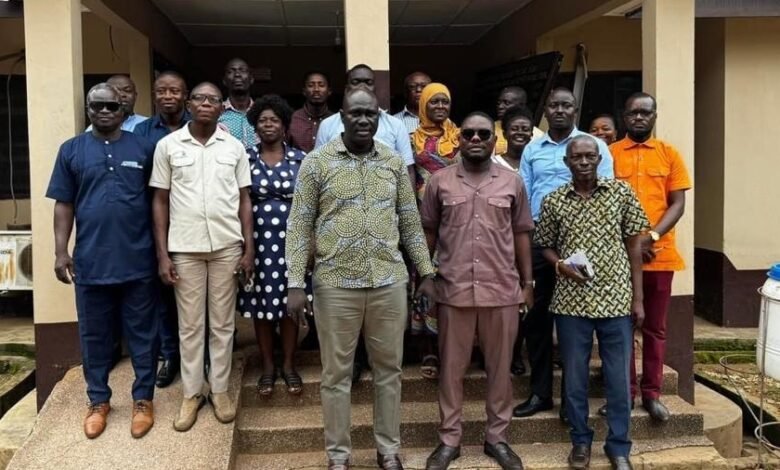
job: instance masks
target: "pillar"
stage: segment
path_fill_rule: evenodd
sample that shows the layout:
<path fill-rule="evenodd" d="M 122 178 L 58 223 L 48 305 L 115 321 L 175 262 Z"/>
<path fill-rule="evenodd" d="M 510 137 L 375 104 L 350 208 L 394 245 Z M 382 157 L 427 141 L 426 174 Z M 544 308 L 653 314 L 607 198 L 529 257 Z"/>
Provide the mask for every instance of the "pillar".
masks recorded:
<path fill-rule="evenodd" d="M 128 41 L 129 75 L 135 84 L 137 92 L 137 98 L 135 106 L 135 112 L 142 115 L 150 116 L 154 113 L 153 108 L 152 86 L 154 79 L 152 69 L 152 54 L 148 38 L 144 35 L 134 30 L 128 30 L 126 34 L 130 40 Z"/>
<path fill-rule="evenodd" d="M 385 0 L 344 0 L 347 65 L 348 69 L 358 64 L 367 64 L 375 71 L 375 91 L 381 108 L 389 109 L 390 103 L 390 77 L 389 70 L 390 64 L 389 41 L 389 2 Z"/>
<path fill-rule="evenodd" d="M 645 91 L 655 96 L 658 103 L 658 116 L 655 132 L 657 137 L 674 145 L 680 152 L 692 178 L 694 173 L 694 64 L 695 0 L 644 0 L 642 9 L 642 39 L 643 85 Z M 686 270 L 675 274 L 672 299 L 668 317 L 666 362 L 679 372 L 679 395 L 693 403 L 693 220 L 694 208 L 693 191 L 687 191 L 686 213 L 677 225 L 677 245 L 686 263 Z"/>
<path fill-rule="evenodd" d="M 31 189 L 31 219 L 33 231 L 34 311 L 36 354 L 36 379 L 38 404 L 40 408 L 54 386 L 70 367 L 80 362 L 80 357 L 73 288 L 57 281 L 53 273 L 54 257 L 54 237 L 52 227 L 54 201 L 44 198 L 53 166 L 60 144 L 75 135 L 84 128 L 84 107 L 82 57 L 81 2 L 77 0 L 25 0 L 24 7 L 28 123 Z"/>

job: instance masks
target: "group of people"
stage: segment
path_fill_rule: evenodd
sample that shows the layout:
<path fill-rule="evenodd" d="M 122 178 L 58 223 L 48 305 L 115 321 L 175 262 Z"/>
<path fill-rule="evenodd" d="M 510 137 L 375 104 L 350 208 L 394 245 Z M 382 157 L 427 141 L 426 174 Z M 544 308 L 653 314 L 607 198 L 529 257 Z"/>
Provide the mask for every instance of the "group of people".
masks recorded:
<path fill-rule="evenodd" d="M 471 112 L 457 126 L 450 117 L 452 97 L 447 87 L 419 71 L 405 78 L 406 107 L 395 116 L 378 107 L 372 68 L 362 64 L 348 70 L 343 104 L 336 114 L 329 109 L 330 83 L 326 74 L 312 71 L 304 77 L 304 106 L 295 112 L 278 94 L 251 99 L 252 75 L 246 61 L 234 58 L 224 67 L 223 88 L 204 81 L 191 89 L 177 72 L 162 72 L 153 83 L 157 115 L 147 119 L 134 114 L 135 88 L 128 76 L 115 76 L 87 93 L 88 131 L 62 144 L 46 196 L 55 200 L 56 277 L 75 286 L 79 328 L 89 404 L 83 427 L 87 438 L 97 438 L 106 427 L 112 393 L 107 383 L 118 334 L 125 338 L 135 374 L 131 435 L 140 439 L 154 426 L 153 389 L 169 385 L 181 371 L 183 400 L 172 427 L 189 431 L 207 400 L 219 422 L 232 422 L 237 411 L 228 393 L 236 314 L 253 319 L 261 360 L 258 393 L 270 396 L 280 376 L 291 394 L 301 393 L 303 384 L 294 362 L 302 325 L 314 320 L 322 361 L 321 393 L 328 469 L 350 469 L 350 392 L 362 360 L 371 366 L 375 393 L 374 428 L 379 468 L 400 470 L 401 377 L 405 330 L 417 335 L 422 353 L 420 373 L 439 382 L 440 445 L 429 455 L 427 469 L 445 469 L 461 455 L 463 380 L 477 342 L 487 376 L 485 452 L 506 469 L 522 469 L 522 461 L 508 444 L 507 431 L 513 417 L 522 418 L 552 408 L 554 329 L 563 368 L 560 417 L 571 428 L 571 468 L 588 467 L 594 431 L 588 427 L 589 364 L 594 333 L 598 339 L 606 396 L 605 414 L 609 429 L 604 449 L 615 469 L 630 469 L 630 413 L 638 394 L 652 418 L 665 422 L 670 414 L 660 401 L 667 313 L 673 272 L 684 267 L 674 243 L 674 225 L 682 215 L 690 182 L 681 158 L 672 146 L 651 136 L 657 112 L 655 98 L 640 92 L 627 99 L 623 120 L 628 135 L 615 141 L 615 120 L 592 125 L 594 137 L 575 128 L 579 107 L 571 91 L 557 87 L 544 101 L 548 132 L 537 129 L 523 88 L 507 87 L 497 97 L 497 120 L 482 112 Z M 515 407 L 511 374 L 523 374 L 522 341 L 526 341 L 531 374 L 531 396 Z M 642 382 L 637 387 L 632 329 L 642 328 Z M 72 259 L 67 248 L 75 220 L 77 235 Z M 274 362 L 274 340 L 280 338 L 281 365 Z"/>

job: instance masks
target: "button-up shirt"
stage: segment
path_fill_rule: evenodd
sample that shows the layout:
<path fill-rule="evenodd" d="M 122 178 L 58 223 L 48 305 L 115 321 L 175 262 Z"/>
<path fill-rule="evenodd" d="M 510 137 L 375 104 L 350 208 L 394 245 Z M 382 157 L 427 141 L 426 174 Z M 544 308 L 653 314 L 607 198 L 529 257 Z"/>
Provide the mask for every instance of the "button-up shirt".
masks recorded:
<path fill-rule="evenodd" d="M 229 98 L 223 102 L 223 112 L 218 121 L 232 136 L 241 141 L 245 149 L 251 148 L 259 142 L 255 129 L 248 121 L 246 117 L 246 111 L 241 111 L 234 107 Z M 247 110 L 252 107 L 253 102 L 251 99 Z"/>
<path fill-rule="evenodd" d="M 136 114 L 132 114 L 123 121 L 121 126 L 121 130 L 129 132 L 133 132 L 136 126 L 141 123 L 147 120 L 148 117 Z M 93 129 L 91 123 L 84 132 L 89 132 Z"/>
<path fill-rule="evenodd" d="M 374 140 L 383 144 L 389 147 L 402 157 L 407 166 L 413 165 L 415 162 L 410 140 L 409 135 L 404 125 L 401 121 L 380 109 L 378 128 Z M 339 138 L 344 129 L 340 113 L 336 113 L 322 122 L 318 131 L 315 146 L 316 149 L 333 140 Z"/>
<path fill-rule="evenodd" d="M 154 167 L 149 185 L 170 191 L 168 248 L 170 252 L 211 252 L 243 242 L 239 213 L 240 189 L 251 185 L 248 159 L 242 144 L 219 127 L 204 146 L 190 134 L 188 124 L 158 142 L 154 155 Z"/>
<path fill-rule="evenodd" d="M 649 222 L 634 192 L 627 183 L 611 179 L 599 178 L 594 192 L 588 197 L 582 197 L 574 191 L 573 183 L 569 183 L 553 192 L 545 198 L 540 219 L 536 227 L 534 242 L 539 246 L 555 249 L 562 259 L 569 258 L 575 251 L 582 250 L 592 264 L 595 276 L 582 285 L 566 277 L 559 277 L 556 283 L 550 310 L 556 314 L 596 318 L 609 318 L 630 315 L 633 292 L 629 258 L 625 244 L 625 240 L 649 228 Z"/>
<path fill-rule="evenodd" d="M 300 149 L 307 153 L 314 149 L 318 130 L 321 122 L 335 113 L 326 108 L 325 113 L 319 116 L 314 116 L 309 113 L 305 105 L 304 107 L 298 110 L 293 113 L 289 130 L 289 142 L 292 146 Z"/>
<path fill-rule="evenodd" d="M 539 220 L 543 198 L 548 194 L 567 183 L 571 181 L 571 172 L 564 162 L 566 147 L 572 138 L 579 135 L 587 134 L 575 128 L 570 135 L 560 142 L 555 142 L 550 138 L 549 133 L 545 133 L 541 138 L 532 140 L 525 148 L 522 155 L 520 172 L 531 201 L 532 214 L 534 221 Z M 598 176 L 603 177 L 613 178 L 613 159 L 607 146 L 602 140 L 593 138 L 597 143 L 602 160 L 598 168 Z"/>
<path fill-rule="evenodd" d="M 490 307 L 517 305 L 524 302 L 514 248 L 514 237 L 515 233 L 531 231 L 533 227 L 527 196 L 521 179 L 515 171 L 506 169 L 495 163 L 491 165 L 488 176 L 475 186 L 468 180 L 462 162 L 437 171 L 431 178 L 420 209 L 423 228 L 437 232 L 439 267 L 437 281 L 438 296 L 442 303 L 458 307 Z"/>
<path fill-rule="evenodd" d="M 286 248 L 288 268 L 288 288 L 303 288 L 310 253 L 315 250 L 315 278 L 329 286 L 341 288 L 374 288 L 408 280 L 408 273 L 399 249 L 399 241 L 403 245 L 419 273 L 423 276 L 434 272 L 426 245 L 415 198 L 404 162 L 392 149 L 378 142 L 367 155 L 360 156 L 349 153 L 340 137 L 311 152 L 303 161 L 299 173 L 288 223 Z"/>
<path fill-rule="evenodd" d="M 413 113 L 405 106 L 403 110 L 392 116 L 402 121 L 407 130 L 409 134 L 413 134 L 420 125 L 420 120 L 419 116 Z"/>
<path fill-rule="evenodd" d="M 98 285 L 115 284 L 155 276 L 157 270 L 151 223 L 151 201 L 146 186 L 151 171 L 154 146 L 145 139 L 123 131 L 119 139 L 112 141 L 99 139 L 90 132 L 81 134 L 63 143 L 57 156 L 46 196 L 57 201 L 73 204 L 76 232 L 74 252 L 75 283 L 82 285 Z"/>
<path fill-rule="evenodd" d="M 163 120 L 160 114 L 157 114 L 144 122 L 136 126 L 132 133 L 143 136 L 156 145 L 164 137 L 171 133 L 169 128 Z M 191 120 L 191 116 L 186 109 L 183 112 L 181 120 L 181 126 L 186 128 L 186 124 Z"/>
<path fill-rule="evenodd" d="M 665 142 L 652 138 L 642 143 L 633 142 L 628 136 L 610 146 L 614 160 L 616 177 L 630 184 L 636 193 L 653 227 L 657 224 L 669 207 L 668 194 L 673 191 L 691 189 L 691 182 L 682 158 L 676 149 Z M 653 245 L 656 250 L 655 260 L 643 265 L 643 269 L 649 271 L 676 271 L 684 269 L 684 262 L 676 248 L 674 227 Z"/>
<path fill-rule="evenodd" d="M 497 155 L 501 155 L 507 152 L 508 143 L 504 135 L 503 131 L 502 122 L 499 120 L 495 122 L 494 131 L 496 138 L 496 142 L 494 152 Z M 545 134 L 542 130 L 534 126 L 532 132 L 532 140 L 543 137 Z"/>

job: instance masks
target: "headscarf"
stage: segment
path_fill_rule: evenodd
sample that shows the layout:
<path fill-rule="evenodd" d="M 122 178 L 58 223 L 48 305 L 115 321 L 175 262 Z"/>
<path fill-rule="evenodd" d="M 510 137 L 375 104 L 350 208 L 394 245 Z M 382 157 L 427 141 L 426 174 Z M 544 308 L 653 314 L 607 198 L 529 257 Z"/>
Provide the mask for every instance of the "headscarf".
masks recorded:
<path fill-rule="evenodd" d="M 444 84 L 438 83 L 429 83 L 422 91 L 419 103 L 419 110 L 420 124 L 414 133 L 412 138 L 414 146 L 415 153 L 423 152 L 425 142 L 428 137 L 439 137 L 437 145 L 437 151 L 440 156 L 447 156 L 451 154 L 458 148 L 459 128 L 448 118 L 440 125 L 432 122 L 427 115 L 427 105 L 433 96 L 440 93 L 446 95 L 448 99 L 451 99 L 450 91 Z"/>

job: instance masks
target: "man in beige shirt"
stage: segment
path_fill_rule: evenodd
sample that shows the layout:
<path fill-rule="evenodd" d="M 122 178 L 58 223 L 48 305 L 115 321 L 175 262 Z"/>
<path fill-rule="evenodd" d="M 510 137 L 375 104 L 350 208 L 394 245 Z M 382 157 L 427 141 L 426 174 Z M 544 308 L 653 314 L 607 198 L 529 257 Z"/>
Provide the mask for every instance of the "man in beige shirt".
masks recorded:
<path fill-rule="evenodd" d="M 198 409 L 204 405 L 204 328 L 208 324 L 210 369 L 208 380 L 210 387 L 209 400 L 219 421 L 226 423 L 235 419 L 235 408 L 227 393 L 235 322 L 234 314 L 237 290 L 236 272 L 252 279 L 254 252 L 253 244 L 243 242 L 252 239 L 252 217 L 249 190 L 251 183 L 248 161 L 242 143 L 216 125 L 222 110 L 222 97 L 218 88 L 210 83 L 203 83 L 194 88 L 187 102 L 193 121 L 159 141 L 155 150 L 153 170 L 149 185 L 157 189 L 153 201 L 154 228 L 160 275 L 164 283 L 174 286 L 177 301 L 183 393 L 182 405 L 174 424 L 176 431 L 188 431 L 196 421 Z"/>

